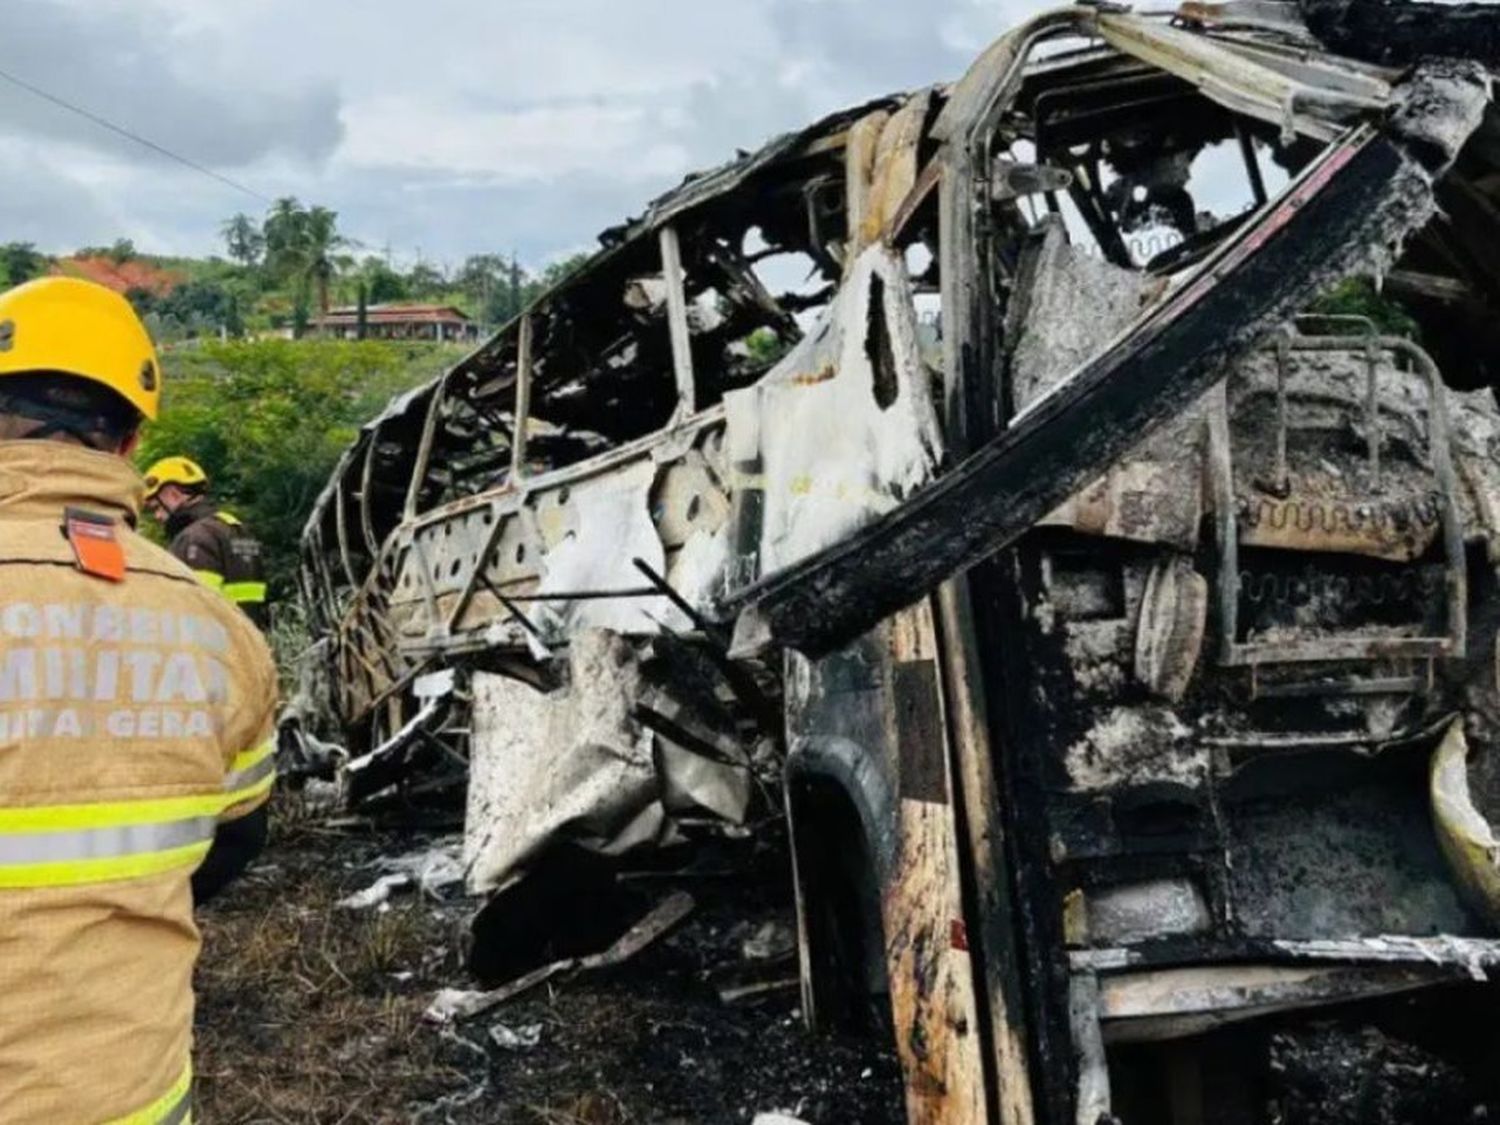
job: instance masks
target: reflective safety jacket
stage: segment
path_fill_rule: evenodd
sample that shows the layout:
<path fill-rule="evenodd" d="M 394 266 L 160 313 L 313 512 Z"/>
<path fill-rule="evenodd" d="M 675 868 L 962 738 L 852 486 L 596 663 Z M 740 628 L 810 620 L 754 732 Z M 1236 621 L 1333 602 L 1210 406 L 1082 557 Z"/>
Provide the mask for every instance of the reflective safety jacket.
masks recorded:
<path fill-rule="evenodd" d="M 208 851 L 218 825 L 251 812 L 265 801 L 273 782 L 274 668 L 264 641 L 243 614 L 198 582 L 187 568 L 131 531 L 144 486 L 122 459 L 70 445 L 32 440 L 0 442 L 0 1125 L 181 1122 L 189 1119 L 192 972 L 199 946 L 189 878 Z"/>
<path fill-rule="evenodd" d="M 174 512 L 167 524 L 171 554 L 193 570 L 203 584 L 217 590 L 243 610 L 263 630 L 270 624 L 266 612 L 266 588 L 261 545 L 232 514 L 219 511 L 206 496 Z"/>

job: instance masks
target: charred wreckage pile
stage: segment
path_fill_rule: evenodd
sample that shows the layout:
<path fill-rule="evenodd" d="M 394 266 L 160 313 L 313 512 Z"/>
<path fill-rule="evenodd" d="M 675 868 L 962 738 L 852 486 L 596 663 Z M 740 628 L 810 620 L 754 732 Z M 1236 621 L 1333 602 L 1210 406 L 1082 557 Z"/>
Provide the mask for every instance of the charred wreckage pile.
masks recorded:
<path fill-rule="evenodd" d="M 605 238 L 598 256 L 453 369 L 372 421 L 342 459 L 304 534 L 303 594 L 323 637 L 284 741 L 303 768 L 331 770 L 351 807 L 408 804 L 467 786 L 463 870 L 476 897 L 513 889 L 562 843 L 615 857 L 786 811 L 796 885 L 804 1013 L 813 1024 L 890 1034 L 904 1074 L 909 1120 L 1005 1125 L 1479 1121 L 1500 1109 L 1490 975 L 1500 960 L 1500 410 L 1500 120 L 1489 100 L 1500 19 L 1486 9 L 1358 0 L 1234 0 L 1150 16 L 1103 4 L 1047 12 L 1000 38 L 959 82 L 852 108 L 687 183 Z M 1404 333 L 1357 315 L 1307 315 L 1321 293 L 1361 277 L 1410 314 Z M 670 898 L 622 942 L 641 941 L 687 908 Z M 497 1000 L 448 996 L 450 1016 Z"/>

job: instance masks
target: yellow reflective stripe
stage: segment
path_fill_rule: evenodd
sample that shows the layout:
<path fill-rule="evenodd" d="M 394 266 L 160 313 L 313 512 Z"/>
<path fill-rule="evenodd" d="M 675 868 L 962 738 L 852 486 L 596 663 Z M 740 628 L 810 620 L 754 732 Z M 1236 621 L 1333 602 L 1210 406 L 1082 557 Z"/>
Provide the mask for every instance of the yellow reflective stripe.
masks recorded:
<path fill-rule="evenodd" d="M 241 773 L 250 769 L 274 754 L 276 746 L 276 741 L 273 737 L 253 748 L 242 752 L 235 757 L 231 763 L 230 768 L 231 776 Z"/>
<path fill-rule="evenodd" d="M 161 874 L 181 868 L 195 867 L 207 853 L 212 843 L 211 837 L 201 842 L 167 850 L 134 855 L 83 860 L 33 863 L 15 866 L 0 866 L 0 888 L 9 889 L 56 887 L 119 881 Z"/>
<path fill-rule="evenodd" d="M 223 795 L 82 805 L 0 809 L 0 888 L 66 886 L 140 878 L 198 864 L 208 850 L 215 832 L 216 818 L 227 803 Z"/>
<path fill-rule="evenodd" d="M 271 790 L 275 781 L 275 742 L 271 739 L 236 756 L 224 778 L 222 790 L 215 794 L 103 803 L 13 808 L 0 808 L 0 888 L 66 886 L 140 878 L 198 864 L 210 848 L 220 816 L 233 808 L 257 801 Z"/>
<path fill-rule="evenodd" d="M 220 590 L 224 587 L 224 577 L 221 573 L 205 570 L 194 570 L 193 573 L 200 583 L 211 589 Z"/>
<path fill-rule="evenodd" d="M 260 603 L 265 601 L 267 596 L 267 584 L 263 582 L 225 582 L 220 591 L 230 600 L 237 603 Z"/>
<path fill-rule="evenodd" d="M 11 808 L 0 808 L 0 834 L 39 833 L 99 829 L 177 821 L 216 815 L 224 806 L 224 798 L 219 793 L 124 802 Z"/>
<path fill-rule="evenodd" d="M 231 513 L 226 511 L 220 511 L 216 513 L 218 519 L 225 524 L 232 527 L 238 527 L 242 525 L 240 519 Z"/>
<path fill-rule="evenodd" d="M 190 1120 L 192 1072 L 190 1063 L 168 1092 L 150 1105 L 126 1116 L 109 1121 L 104 1125 L 185 1125 Z"/>
<path fill-rule="evenodd" d="M 246 803 L 255 799 L 268 792 L 273 788 L 276 779 L 273 767 L 264 777 L 242 788 L 226 792 L 226 810 Z"/>
<path fill-rule="evenodd" d="M 214 829 L 213 817 L 197 816 L 164 822 L 92 828 L 63 831 L 0 834 L 0 866 L 9 868 L 39 864 L 90 860 L 156 853 L 199 843 L 212 836 Z"/>
<path fill-rule="evenodd" d="M 243 752 L 234 759 L 223 784 L 228 804 L 237 805 L 257 797 L 266 792 L 275 784 L 275 740 L 271 739 L 253 749 Z"/>
<path fill-rule="evenodd" d="M 237 757 L 236 763 L 250 763 L 243 770 L 226 775 L 223 792 L 206 796 L 83 805 L 0 809 L 0 888 L 31 888 L 117 881 L 150 876 L 198 864 L 210 848 L 220 816 L 233 807 L 256 801 L 271 790 L 275 781 L 274 745 L 269 742 Z"/>

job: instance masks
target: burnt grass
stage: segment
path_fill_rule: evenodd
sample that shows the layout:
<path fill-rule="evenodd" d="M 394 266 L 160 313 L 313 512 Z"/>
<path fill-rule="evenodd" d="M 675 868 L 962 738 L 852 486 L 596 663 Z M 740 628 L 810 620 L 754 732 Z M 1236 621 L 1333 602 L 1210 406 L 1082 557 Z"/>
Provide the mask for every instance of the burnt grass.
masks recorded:
<path fill-rule="evenodd" d="M 769 918 L 790 922 L 782 888 L 749 887 L 736 878 L 699 879 L 662 886 L 693 892 L 699 907 L 679 929 L 625 964 L 605 972 L 559 978 L 455 1028 L 425 1025 L 421 1016 L 439 987 L 477 988 L 465 968 L 474 901 L 397 892 L 386 910 L 338 910 L 337 900 L 374 882 L 378 857 L 420 850 L 424 840 L 410 834 L 336 831 L 282 810 L 270 846 L 259 866 L 199 915 L 205 946 L 197 974 L 196 1120 L 207 1123 L 493 1123 L 497 1125 L 609 1125 L 750 1122 L 758 1112 L 785 1111 L 816 1125 L 882 1125 L 904 1121 L 897 1067 L 879 1043 L 814 1037 L 801 1023 L 796 989 L 781 990 L 752 1005 L 724 1005 L 709 979 L 714 970 L 739 959 L 742 940 Z M 528 1050 L 504 1050 L 490 1041 L 495 1025 L 541 1028 L 540 1044 Z"/>

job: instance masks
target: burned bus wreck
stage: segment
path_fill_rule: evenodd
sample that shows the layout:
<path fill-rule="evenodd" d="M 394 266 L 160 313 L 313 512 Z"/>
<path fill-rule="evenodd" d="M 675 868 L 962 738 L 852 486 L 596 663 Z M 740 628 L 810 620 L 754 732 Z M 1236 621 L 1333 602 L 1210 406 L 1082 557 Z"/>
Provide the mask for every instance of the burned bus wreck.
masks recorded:
<path fill-rule="evenodd" d="M 783 773 L 798 893 L 804 1008 L 813 1023 L 892 1035 L 914 1123 L 1460 1122 L 1498 1112 L 1488 972 L 1500 962 L 1500 648 L 1500 415 L 1494 399 L 1500 132 L 1482 62 L 1394 55 L 1380 42 L 1325 48 L 1287 4 L 1189 5 L 1171 19 L 1087 6 L 1047 13 L 999 39 L 960 82 L 860 106 L 695 179 L 606 237 L 597 258 L 438 381 L 395 402 L 347 452 L 305 532 L 304 593 L 326 640 L 327 701 L 348 746 L 340 783 L 353 804 L 468 777 L 468 883 L 477 894 L 506 885 L 558 837 L 613 853 L 667 839 L 686 810 L 742 821 L 767 771 Z M 1354 280 L 1376 320 L 1318 300 Z"/>

